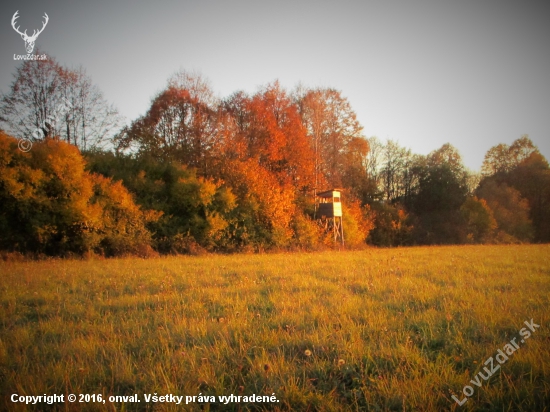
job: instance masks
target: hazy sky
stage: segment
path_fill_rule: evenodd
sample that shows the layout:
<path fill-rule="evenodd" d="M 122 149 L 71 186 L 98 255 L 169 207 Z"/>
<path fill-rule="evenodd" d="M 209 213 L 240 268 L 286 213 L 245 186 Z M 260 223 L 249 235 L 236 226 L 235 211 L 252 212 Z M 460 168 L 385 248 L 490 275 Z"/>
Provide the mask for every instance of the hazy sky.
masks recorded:
<path fill-rule="evenodd" d="M 459 149 L 468 168 L 479 169 L 486 150 L 498 143 L 509 143 L 527 133 L 544 155 L 550 160 L 550 3 L 543 1 L 474 0 L 436 1 L 237 1 L 233 0 L 151 1 L 36 1 L 3 1 L 0 7 L 0 91 L 7 93 L 18 63 L 12 59 L 14 54 L 25 54 L 24 42 L 10 25 L 13 14 L 19 9 L 21 30 L 39 28 L 44 11 L 49 15 L 49 22 L 36 45 L 66 66 L 83 66 L 108 98 L 129 121 L 145 113 L 153 96 L 164 88 L 168 77 L 179 69 L 199 72 L 210 80 L 213 90 L 223 98 L 238 90 L 254 93 L 259 87 L 277 79 L 289 90 L 297 85 L 334 87 L 349 99 L 364 129 L 365 136 L 393 139 L 417 153 L 426 154 L 448 142 Z"/>

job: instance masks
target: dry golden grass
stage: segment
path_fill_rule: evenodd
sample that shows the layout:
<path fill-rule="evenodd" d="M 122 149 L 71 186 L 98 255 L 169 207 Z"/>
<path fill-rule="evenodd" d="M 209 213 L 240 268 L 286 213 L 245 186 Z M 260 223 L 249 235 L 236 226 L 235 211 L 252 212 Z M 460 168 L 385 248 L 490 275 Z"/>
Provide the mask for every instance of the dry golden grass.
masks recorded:
<path fill-rule="evenodd" d="M 206 410 L 438 411 L 449 410 L 482 411 L 550 411 L 550 245 L 433 247 L 297 254 L 172 257 L 145 260 L 129 259 L 3 263 L 0 272 L 0 393 L 28 395 L 82 393 L 109 395 L 138 394 L 143 401 L 132 404 L 58 404 L 58 410 Z M 519 333 L 526 319 L 542 325 L 481 388 L 460 408 L 451 396 L 463 399 L 462 389 L 483 367 L 483 362 Z M 192 395 L 275 394 L 280 402 L 271 404 L 182 405 L 145 403 L 143 394 Z M 9 410 L 26 410 L 24 405 L 11 403 L 7 396 L 0 407 Z M 46 410 L 45 404 L 31 410 Z"/>

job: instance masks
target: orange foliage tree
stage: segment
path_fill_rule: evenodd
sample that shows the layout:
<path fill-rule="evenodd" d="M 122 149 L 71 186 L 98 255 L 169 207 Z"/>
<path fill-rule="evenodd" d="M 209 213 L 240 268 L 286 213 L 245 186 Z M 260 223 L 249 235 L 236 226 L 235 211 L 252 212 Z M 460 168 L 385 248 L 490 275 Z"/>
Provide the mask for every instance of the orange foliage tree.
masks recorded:
<path fill-rule="evenodd" d="M 326 185 L 329 169 L 316 170 L 315 143 L 300 112 L 299 106 L 277 82 L 265 86 L 252 96 L 239 91 L 224 101 L 218 101 L 213 95 L 207 83 L 197 76 L 181 72 L 171 78 L 166 89 L 155 98 L 147 114 L 136 121 L 118 137 L 118 151 L 133 148 L 138 157 L 150 157 L 162 161 L 176 161 L 196 170 L 200 177 L 223 183 L 223 187 L 236 196 L 234 209 L 224 216 L 224 244 L 236 247 L 251 247 L 256 248 L 298 246 L 303 240 L 310 248 L 324 237 L 313 221 L 308 222 L 313 215 L 314 189 L 317 185 Z M 368 150 L 368 143 L 360 135 L 360 127 L 346 100 L 334 91 L 328 90 L 321 93 L 322 101 L 327 107 L 325 115 L 328 126 L 323 131 L 324 156 L 337 155 L 339 165 L 347 167 L 346 171 L 338 171 L 339 181 L 342 175 L 349 176 L 346 181 L 349 185 L 361 184 L 365 174 L 364 160 Z M 362 219 L 349 221 L 351 226 L 368 232 L 368 226 L 362 225 Z M 355 198 L 351 193 L 350 202 Z"/>
<path fill-rule="evenodd" d="M 28 153 L 21 152 L 15 139 L 0 132 L 0 200 L 1 204 L 0 225 L 2 236 L 0 240 L 2 249 L 51 255 L 81 254 L 95 252 L 110 255 L 130 253 L 145 254 L 150 252 L 150 235 L 145 226 L 148 219 L 157 217 L 146 213 L 134 204 L 131 196 L 125 187 L 102 177 L 88 173 L 85 169 L 85 162 L 76 147 L 55 139 L 49 139 L 36 143 Z"/>

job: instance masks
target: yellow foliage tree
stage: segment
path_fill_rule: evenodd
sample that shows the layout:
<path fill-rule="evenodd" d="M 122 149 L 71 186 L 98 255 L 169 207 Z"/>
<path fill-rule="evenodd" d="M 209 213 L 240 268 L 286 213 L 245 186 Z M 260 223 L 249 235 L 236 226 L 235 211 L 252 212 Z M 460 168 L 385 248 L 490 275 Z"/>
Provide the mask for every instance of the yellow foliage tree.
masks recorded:
<path fill-rule="evenodd" d="M 55 139 L 49 139 L 36 143 L 28 153 L 19 152 L 16 139 L 0 132 L 0 198 L 2 206 L 0 210 L 0 225 L 1 231 L 0 246 L 5 250 L 53 255 L 82 254 L 93 251 L 114 255 L 125 253 L 145 253 L 149 248 L 150 235 L 145 226 L 146 220 L 157 217 L 142 212 L 133 202 L 131 195 L 122 185 L 96 175 L 92 175 L 85 170 L 85 162 L 77 147 Z"/>

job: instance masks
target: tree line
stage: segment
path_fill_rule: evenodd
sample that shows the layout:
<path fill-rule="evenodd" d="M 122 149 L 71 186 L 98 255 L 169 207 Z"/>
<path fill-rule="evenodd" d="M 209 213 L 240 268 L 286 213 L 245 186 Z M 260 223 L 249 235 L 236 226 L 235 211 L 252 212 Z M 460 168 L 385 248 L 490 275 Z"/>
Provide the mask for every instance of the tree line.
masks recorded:
<path fill-rule="evenodd" d="M 153 98 L 147 113 L 126 125 L 114 107 L 108 103 L 83 69 L 68 69 L 51 58 L 46 61 L 26 61 L 17 69 L 11 89 L 0 101 L 0 233 L 0 249 L 12 252 L 65 256 L 95 253 L 110 256 L 133 254 L 223 252 L 286 249 L 309 250 L 334 247 L 333 240 L 315 218 L 315 192 L 330 188 L 343 188 L 345 238 L 347 247 L 480 243 L 545 242 L 550 241 L 550 171 L 548 163 L 526 135 L 519 138 L 510 146 L 501 144 L 487 151 L 481 173 L 467 171 L 457 150 L 448 143 L 426 156 L 415 154 L 391 140 L 383 143 L 375 137 L 366 138 L 349 102 L 337 89 L 297 87 L 289 92 L 274 81 L 252 94 L 239 91 L 226 98 L 218 98 L 204 77 L 182 71 L 169 78 L 164 89 Z M 57 122 L 48 122 L 60 99 L 71 103 Z M 19 151 L 17 138 L 32 139 L 31 151 Z M 43 132 L 31 134 L 38 127 Z"/>

